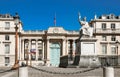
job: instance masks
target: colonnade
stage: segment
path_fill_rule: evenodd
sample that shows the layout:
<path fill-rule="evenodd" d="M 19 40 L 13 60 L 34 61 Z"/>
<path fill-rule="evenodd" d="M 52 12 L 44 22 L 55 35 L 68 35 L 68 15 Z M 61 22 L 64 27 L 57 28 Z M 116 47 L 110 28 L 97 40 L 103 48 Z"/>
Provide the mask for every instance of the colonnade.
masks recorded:
<path fill-rule="evenodd" d="M 31 59 L 31 53 L 30 52 L 32 48 L 32 44 L 34 44 L 32 42 L 34 41 L 35 55 L 35 59 L 33 60 L 39 60 L 40 55 L 41 52 L 42 58 L 40 60 L 50 60 L 50 44 L 53 42 L 49 41 L 53 39 L 47 39 L 46 41 L 42 39 L 21 39 L 21 47 L 20 45 L 21 49 L 20 56 L 20 60 L 26 60 L 26 54 L 28 51 L 29 55 L 28 53 L 29 59 L 30 61 Z M 61 48 L 60 46 L 61 50 L 61 56 L 68 55 L 70 55 L 71 60 L 73 56 L 74 56 L 76 44 L 75 39 L 66 39 L 68 40 L 64 39 L 60 39 L 63 41 L 60 42 L 61 46 L 60 44 Z"/>
<path fill-rule="evenodd" d="M 41 39 L 36 39 L 38 40 L 34 39 L 22 39 L 21 42 L 21 51 L 20 55 L 21 53 L 20 58 L 21 60 L 25 60 L 26 59 L 25 54 L 27 54 L 28 52 L 29 60 L 31 60 L 31 54 L 34 53 L 35 55 L 35 60 L 39 60 L 39 56 L 41 56 L 38 54 L 42 53 L 42 59 L 44 59 L 44 48 L 45 50 L 44 45 L 44 41 Z M 32 48 L 32 46 L 33 45 L 36 47 Z M 31 42 L 34 41 L 34 43 Z M 32 50 L 33 49 L 35 50 Z M 40 52 L 40 50 L 41 50 L 41 51 Z M 33 52 L 32 53 L 32 51 L 33 51 Z"/>

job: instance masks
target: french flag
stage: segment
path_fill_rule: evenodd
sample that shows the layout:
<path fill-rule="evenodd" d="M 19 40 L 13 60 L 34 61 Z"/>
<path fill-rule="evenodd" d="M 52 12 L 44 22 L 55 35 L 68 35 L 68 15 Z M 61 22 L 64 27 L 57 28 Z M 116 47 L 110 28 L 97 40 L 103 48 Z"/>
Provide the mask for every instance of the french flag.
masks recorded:
<path fill-rule="evenodd" d="M 30 53 L 36 54 L 36 49 L 32 49 L 31 48 Z"/>
<path fill-rule="evenodd" d="M 56 26 L 56 14 L 55 12 L 54 22 L 54 26 Z"/>

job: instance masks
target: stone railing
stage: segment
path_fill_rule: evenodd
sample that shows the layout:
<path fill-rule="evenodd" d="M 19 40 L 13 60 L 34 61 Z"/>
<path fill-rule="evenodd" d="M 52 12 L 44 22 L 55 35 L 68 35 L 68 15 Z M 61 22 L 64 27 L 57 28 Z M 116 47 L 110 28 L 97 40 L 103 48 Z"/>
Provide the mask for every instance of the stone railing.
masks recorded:
<path fill-rule="evenodd" d="M 95 30 L 94 28 L 94 33 L 120 33 L 120 29 L 104 29 L 96 28 Z"/>
<path fill-rule="evenodd" d="M 43 30 L 27 30 L 29 31 L 24 31 L 23 34 L 45 34 L 45 31 Z"/>
<path fill-rule="evenodd" d="M 79 34 L 79 31 L 67 31 L 67 34 Z"/>

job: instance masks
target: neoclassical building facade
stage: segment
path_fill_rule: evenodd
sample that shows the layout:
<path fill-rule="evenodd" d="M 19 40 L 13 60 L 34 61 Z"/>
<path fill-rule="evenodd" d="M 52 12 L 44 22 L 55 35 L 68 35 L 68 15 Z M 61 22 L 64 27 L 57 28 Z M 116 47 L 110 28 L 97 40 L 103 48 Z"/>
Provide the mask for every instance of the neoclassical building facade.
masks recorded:
<path fill-rule="evenodd" d="M 80 60 L 79 63 L 80 61 L 79 65 L 82 66 L 102 66 L 100 65 L 105 66 L 115 66 L 120 65 L 120 44 L 119 46 L 120 42 L 120 16 L 115 16 L 114 14 L 111 14 L 107 15 L 102 15 L 98 17 L 95 15 L 94 19 L 90 19 L 92 20 L 89 22 L 86 21 L 86 19 L 85 17 L 82 21 L 79 15 L 79 21 L 82 26 L 80 30 L 79 43 Z"/>
<path fill-rule="evenodd" d="M 37 30 L 33 31 L 31 30 L 27 31 L 23 30 L 22 22 L 19 23 L 18 28 L 18 52 L 18 56 L 19 64 L 21 64 L 21 62 L 25 62 L 24 63 L 28 62 L 28 65 L 41 65 L 54 66 L 58 67 L 60 63 L 60 57 L 65 56 L 67 55 L 71 57 L 71 59 L 71 60 L 75 60 L 76 59 L 72 59 L 73 58 L 77 55 L 84 56 L 96 56 L 100 57 L 98 59 L 102 65 L 105 65 L 107 60 L 109 60 L 109 63 L 117 64 L 120 62 L 119 59 L 120 49 L 119 45 L 120 37 L 120 16 L 116 16 L 113 14 L 109 14 L 111 15 L 103 15 L 99 17 L 98 18 L 95 14 L 94 20 L 93 18 L 89 23 L 89 26 L 93 28 L 93 36 L 89 38 L 86 36 L 79 37 L 81 36 L 80 31 L 70 31 L 66 30 L 62 27 L 54 26 L 48 28 L 48 30 Z M 0 66 L 13 66 L 13 65 L 15 61 L 15 31 L 14 16 L 12 16 L 9 14 L 0 14 L 0 49 L 1 47 L 0 56 Z M 89 64 L 90 63 L 95 60 L 90 60 Z M 83 66 L 85 62 L 83 62 Z"/>
<path fill-rule="evenodd" d="M 58 27 L 52 26 L 54 27 L 49 27 L 48 30 L 39 30 L 31 31 L 33 30 L 25 31 L 24 31 L 22 27 L 22 23 L 21 21 L 18 25 L 18 55 L 19 65 L 22 62 L 26 63 L 26 59 L 28 63 L 28 65 L 34 65 L 45 64 L 49 66 L 59 66 L 60 61 L 60 57 L 63 56 L 68 55 L 71 51 L 73 55 L 75 54 L 76 44 L 76 39 L 78 39 L 79 35 L 79 31 L 68 31 L 63 29 L 63 27 Z M 15 58 L 15 31 L 14 16 L 12 16 L 9 14 L 3 14 L 1 15 L 0 16 L 0 46 L 1 50 L 0 55 L 0 66 L 12 66 L 14 64 Z"/>

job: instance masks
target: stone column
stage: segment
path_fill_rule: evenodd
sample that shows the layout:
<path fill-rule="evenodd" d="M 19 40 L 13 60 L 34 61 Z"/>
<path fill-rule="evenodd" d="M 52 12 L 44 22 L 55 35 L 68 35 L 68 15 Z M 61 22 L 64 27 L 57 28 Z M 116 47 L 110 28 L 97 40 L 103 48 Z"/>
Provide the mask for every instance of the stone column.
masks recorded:
<path fill-rule="evenodd" d="M 27 40 L 29 41 L 29 46 L 28 50 L 29 54 L 29 60 L 31 60 L 31 56 L 30 52 L 31 46 L 31 39 Z"/>
<path fill-rule="evenodd" d="M 21 50 L 22 54 L 22 58 L 20 59 L 24 60 L 24 52 L 25 54 L 24 49 L 24 39 L 22 39 L 22 52 Z"/>
<path fill-rule="evenodd" d="M 47 54 L 47 40 L 45 38 L 44 43 L 44 63 L 46 66 Z"/>
<path fill-rule="evenodd" d="M 68 40 L 66 40 L 66 54 L 68 54 L 69 53 L 68 48 Z"/>
<path fill-rule="evenodd" d="M 42 50 L 43 54 L 42 52 L 43 56 L 43 60 L 44 58 L 44 52 L 45 54 L 44 49 L 44 41 L 42 41 Z"/>
<path fill-rule="evenodd" d="M 74 48 L 72 50 L 73 54 L 71 55 L 75 56 L 75 40 L 73 40 L 72 48 Z"/>
<path fill-rule="evenodd" d="M 19 42 L 18 46 L 19 52 L 18 50 L 19 54 L 18 52 L 19 56 L 19 60 L 21 60 L 21 54 L 22 56 L 21 47 L 21 37 L 19 37 Z"/>
<path fill-rule="evenodd" d="M 63 40 L 62 43 L 62 52 L 63 54 L 61 55 L 65 55 L 66 50 L 65 52 L 66 47 L 64 46 L 66 46 L 65 43 L 65 39 L 61 39 Z"/>
<path fill-rule="evenodd" d="M 36 38 L 36 60 L 38 60 L 38 40 Z"/>
<path fill-rule="evenodd" d="M 51 59 L 50 58 L 50 53 L 49 48 L 50 50 L 49 43 L 49 39 L 47 39 L 47 60 Z"/>
<path fill-rule="evenodd" d="M 70 40 L 70 54 L 69 52 L 70 56 L 70 60 L 73 60 L 73 54 L 72 56 L 73 52 L 73 40 Z"/>

